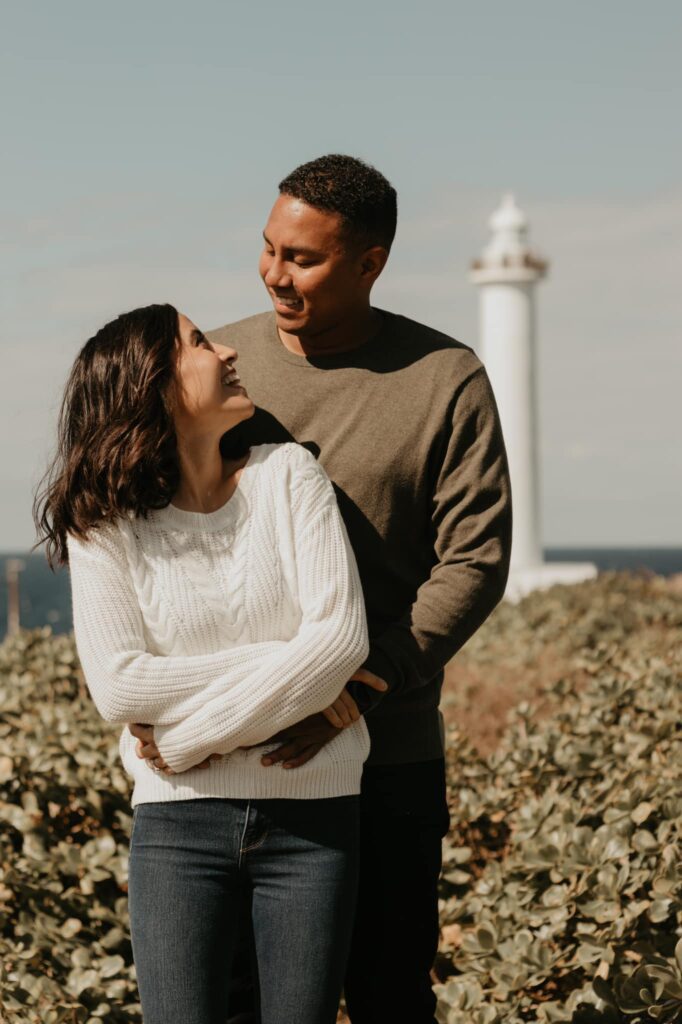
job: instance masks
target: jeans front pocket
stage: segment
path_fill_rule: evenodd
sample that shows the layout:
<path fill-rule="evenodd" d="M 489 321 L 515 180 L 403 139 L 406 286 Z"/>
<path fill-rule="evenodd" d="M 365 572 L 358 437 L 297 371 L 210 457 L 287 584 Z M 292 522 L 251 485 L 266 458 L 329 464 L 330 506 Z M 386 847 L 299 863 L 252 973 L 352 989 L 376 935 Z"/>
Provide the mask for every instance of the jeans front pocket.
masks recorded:
<path fill-rule="evenodd" d="M 133 808 L 132 813 L 132 819 L 130 836 L 129 843 L 129 847 L 132 847 L 132 844 L 134 835 L 138 809 L 139 804 Z"/>

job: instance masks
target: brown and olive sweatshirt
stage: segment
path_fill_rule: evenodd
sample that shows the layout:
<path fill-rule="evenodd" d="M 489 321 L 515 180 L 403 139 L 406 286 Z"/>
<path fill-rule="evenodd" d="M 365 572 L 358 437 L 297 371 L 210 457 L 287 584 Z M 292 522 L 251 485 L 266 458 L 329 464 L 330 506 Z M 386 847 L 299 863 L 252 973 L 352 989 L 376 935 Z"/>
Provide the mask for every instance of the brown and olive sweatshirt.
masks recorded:
<path fill-rule="evenodd" d="M 373 746 L 367 763 L 386 764 L 434 759 L 443 755 L 442 718 L 438 709 L 444 666 L 488 617 L 505 592 L 511 545 L 511 496 L 507 460 L 497 408 L 486 371 L 473 351 L 454 339 L 400 315 L 382 311 L 381 329 L 371 340 L 349 352 L 321 356 L 300 356 L 285 349 L 276 330 L 274 313 L 260 314 L 207 333 L 210 340 L 236 348 L 240 376 L 257 408 L 255 416 L 222 438 L 225 454 L 233 444 L 297 441 L 313 451 L 331 479 L 359 568 L 368 616 L 371 650 L 365 666 L 388 682 L 390 690 L 381 696 L 360 683 L 352 686 L 365 715 Z"/>

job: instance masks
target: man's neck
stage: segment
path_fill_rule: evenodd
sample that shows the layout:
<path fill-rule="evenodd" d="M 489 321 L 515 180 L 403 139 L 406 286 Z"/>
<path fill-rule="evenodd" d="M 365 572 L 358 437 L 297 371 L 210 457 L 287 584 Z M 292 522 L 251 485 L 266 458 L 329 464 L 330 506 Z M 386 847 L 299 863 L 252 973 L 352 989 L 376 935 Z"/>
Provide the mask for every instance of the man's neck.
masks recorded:
<path fill-rule="evenodd" d="M 281 342 L 288 351 L 301 356 L 312 356 L 329 355 L 351 351 L 369 341 L 379 333 L 382 321 L 381 312 L 368 306 L 360 315 L 348 319 L 319 334 L 311 335 L 293 335 L 278 329 L 278 334 Z"/>

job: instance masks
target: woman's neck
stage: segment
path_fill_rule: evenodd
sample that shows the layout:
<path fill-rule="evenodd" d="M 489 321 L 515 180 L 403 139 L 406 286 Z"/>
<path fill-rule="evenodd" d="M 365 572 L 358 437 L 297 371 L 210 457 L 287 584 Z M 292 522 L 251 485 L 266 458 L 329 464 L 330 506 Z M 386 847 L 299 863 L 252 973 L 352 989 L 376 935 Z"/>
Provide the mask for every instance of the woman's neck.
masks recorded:
<path fill-rule="evenodd" d="M 174 506 L 184 511 L 207 513 L 215 511 L 227 502 L 237 488 L 242 471 L 248 460 L 248 454 L 238 459 L 223 459 L 219 451 L 201 457 L 196 453 L 190 453 L 180 449 L 180 483 L 176 492 L 171 500 Z"/>

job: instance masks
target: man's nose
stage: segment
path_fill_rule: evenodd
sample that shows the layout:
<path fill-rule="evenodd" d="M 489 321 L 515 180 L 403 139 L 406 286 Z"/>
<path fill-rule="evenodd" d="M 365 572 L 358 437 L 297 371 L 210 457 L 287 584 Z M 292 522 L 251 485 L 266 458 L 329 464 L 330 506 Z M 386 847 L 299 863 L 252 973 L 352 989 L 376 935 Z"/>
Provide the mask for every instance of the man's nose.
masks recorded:
<path fill-rule="evenodd" d="M 276 257 L 272 257 L 263 277 L 264 283 L 269 287 L 276 287 L 285 288 L 291 286 L 291 277 L 285 266 L 284 262 Z"/>

